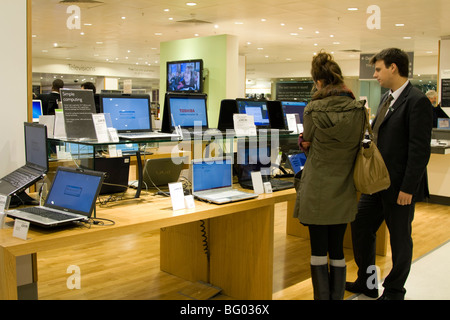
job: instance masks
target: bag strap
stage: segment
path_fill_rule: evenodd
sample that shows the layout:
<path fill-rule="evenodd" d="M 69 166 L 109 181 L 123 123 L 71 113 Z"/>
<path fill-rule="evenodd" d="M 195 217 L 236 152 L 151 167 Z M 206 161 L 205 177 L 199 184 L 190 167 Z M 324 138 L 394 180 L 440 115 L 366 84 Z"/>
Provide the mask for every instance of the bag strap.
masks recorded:
<path fill-rule="evenodd" d="M 365 120 L 364 133 L 367 130 L 369 132 L 369 136 L 372 141 L 373 139 L 373 133 L 372 128 L 369 121 L 369 115 L 368 110 L 365 106 L 364 108 Z"/>

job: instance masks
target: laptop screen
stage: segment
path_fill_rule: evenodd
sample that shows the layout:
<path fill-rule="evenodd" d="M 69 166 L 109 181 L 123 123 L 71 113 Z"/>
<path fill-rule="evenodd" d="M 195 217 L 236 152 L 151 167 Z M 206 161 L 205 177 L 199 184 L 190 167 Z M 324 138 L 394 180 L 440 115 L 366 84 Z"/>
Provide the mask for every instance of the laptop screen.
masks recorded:
<path fill-rule="evenodd" d="M 306 155 L 303 153 L 298 153 L 294 154 L 288 155 L 289 162 L 294 173 L 296 174 L 304 167 L 306 160 Z"/>
<path fill-rule="evenodd" d="M 294 114 L 298 115 L 299 123 L 303 123 L 303 116 L 304 110 L 307 104 L 307 102 L 301 101 L 281 101 L 283 112 L 285 122 L 286 126 L 287 124 L 286 114 Z"/>
<path fill-rule="evenodd" d="M 45 206 L 90 216 L 103 179 L 103 174 L 98 172 L 90 171 L 84 171 L 59 167 L 56 174 L 49 193 L 45 203 Z"/>
<path fill-rule="evenodd" d="M 47 130 L 45 125 L 34 123 L 24 123 L 25 139 L 26 161 L 27 166 L 30 166 L 39 170 L 48 171 L 48 165 L 47 142 Z"/>
<path fill-rule="evenodd" d="M 239 177 L 238 175 L 239 181 L 251 180 L 251 172 L 257 171 L 261 172 L 262 176 L 270 176 L 271 164 L 271 147 L 247 147 L 247 146 L 243 148 L 238 148 L 237 153 L 237 163 L 239 167 Z"/>
<path fill-rule="evenodd" d="M 267 105 L 267 101 L 263 100 L 239 99 L 237 99 L 238 109 L 239 113 L 242 114 L 252 115 L 254 118 L 254 122 L 256 127 L 269 127 L 270 122 L 269 121 L 269 115 Z"/>
<path fill-rule="evenodd" d="M 112 126 L 120 132 L 138 132 L 151 131 L 151 115 L 150 96 L 145 94 L 124 95 L 114 94 L 102 94 L 100 99 L 101 113 L 110 114 L 112 123 Z"/>
<path fill-rule="evenodd" d="M 227 160 L 221 159 L 219 160 L 194 160 L 192 163 L 192 179 L 193 183 L 192 187 L 194 192 L 220 188 L 225 187 L 232 187 L 232 169 L 231 160 L 229 159 Z"/>
<path fill-rule="evenodd" d="M 43 114 L 42 109 L 42 101 L 40 100 L 32 100 L 32 116 L 33 122 L 38 122 L 39 120 L 39 116 L 41 116 Z"/>
<path fill-rule="evenodd" d="M 209 128 L 208 127 L 207 108 L 206 99 L 208 98 L 204 95 L 196 94 L 198 95 L 169 95 L 169 105 L 171 116 L 171 126 L 174 127 L 179 125 L 182 128 L 193 128 L 196 126 L 200 126 L 205 129 Z"/>

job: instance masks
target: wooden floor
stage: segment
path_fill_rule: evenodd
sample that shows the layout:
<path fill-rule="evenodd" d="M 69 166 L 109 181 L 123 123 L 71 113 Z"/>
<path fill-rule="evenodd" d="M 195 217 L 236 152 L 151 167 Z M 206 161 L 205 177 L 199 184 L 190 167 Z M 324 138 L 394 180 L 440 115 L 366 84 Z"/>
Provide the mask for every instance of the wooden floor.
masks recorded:
<path fill-rule="evenodd" d="M 159 270 L 159 230 L 153 232 L 119 237 L 87 246 L 77 245 L 61 250 L 52 250 L 38 254 L 38 290 L 40 299 L 84 299 L 88 300 L 103 299 L 109 300 L 132 299 L 171 299 L 180 300 L 189 298 L 179 293 L 191 283 Z M 275 227 L 273 299 L 287 300 L 312 299 L 312 290 L 309 265 L 310 253 L 309 241 L 295 237 L 286 235 L 286 204 L 279 204 L 275 211 Z M 432 204 L 420 203 L 416 207 L 415 219 L 413 225 L 414 253 L 413 259 L 417 259 L 450 239 L 450 207 Z M 66 271 L 73 264 L 81 269 L 81 289 L 68 289 L 67 282 L 71 274 Z M 347 278 L 350 282 L 356 278 L 356 269 L 351 249 L 345 249 L 348 272 Z M 377 263 L 381 271 L 381 277 L 385 277 L 391 266 L 390 248 L 386 257 L 377 257 Z M 214 299 L 230 299 L 220 295 Z M 352 295 L 346 292 L 346 298 Z"/>

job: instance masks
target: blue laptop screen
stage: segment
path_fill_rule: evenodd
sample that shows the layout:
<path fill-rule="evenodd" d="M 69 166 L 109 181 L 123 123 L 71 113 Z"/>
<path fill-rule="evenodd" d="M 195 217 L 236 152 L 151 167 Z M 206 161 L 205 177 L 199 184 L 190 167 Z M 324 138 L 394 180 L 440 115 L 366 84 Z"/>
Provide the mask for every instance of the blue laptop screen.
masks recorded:
<path fill-rule="evenodd" d="M 97 194 L 98 187 L 102 177 L 98 175 L 85 174 L 81 172 L 64 171 L 58 170 L 53 182 L 50 192 L 46 201 L 46 205 L 53 207 L 58 207 L 78 211 L 81 215 L 82 213 L 89 215 L 93 203 Z"/>
<path fill-rule="evenodd" d="M 294 114 L 298 115 L 299 123 L 303 123 L 303 116 L 304 110 L 307 104 L 306 102 L 302 101 L 281 101 L 285 123 L 287 126 L 286 114 Z"/>
<path fill-rule="evenodd" d="M 131 131 L 151 131 L 150 97 L 142 96 L 137 97 L 129 96 L 119 96 L 115 97 L 109 96 L 101 97 L 102 108 L 102 112 L 111 116 L 112 126 L 120 132 Z"/>
<path fill-rule="evenodd" d="M 42 115 L 42 104 L 41 100 L 33 100 L 32 103 L 32 117 L 33 121 L 38 121 L 40 116 Z"/>
<path fill-rule="evenodd" d="M 172 127 L 178 126 L 192 128 L 199 126 L 207 128 L 208 124 L 207 119 L 206 96 L 181 96 L 180 97 L 172 96 L 169 99 L 171 118 Z"/>
<path fill-rule="evenodd" d="M 268 110 L 266 101 L 246 100 L 237 100 L 238 106 L 238 110 L 240 114 L 246 114 L 254 116 L 254 122 L 256 127 L 268 127 L 270 123 L 269 118 Z"/>
<path fill-rule="evenodd" d="M 304 167 L 306 160 L 306 155 L 303 153 L 296 153 L 298 154 L 293 154 L 288 156 L 289 161 L 292 168 L 295 174 L 296 174 Z"/>
<path fill-rule="evenodd" d="M 193 175 L 193 190 L 194 192 L 225 187 L 231 187 L 232 183 L 232 175 L 231 162 L 229 161 L 222 160 L 218 161 L 194 161 L 192 165 Z"/>

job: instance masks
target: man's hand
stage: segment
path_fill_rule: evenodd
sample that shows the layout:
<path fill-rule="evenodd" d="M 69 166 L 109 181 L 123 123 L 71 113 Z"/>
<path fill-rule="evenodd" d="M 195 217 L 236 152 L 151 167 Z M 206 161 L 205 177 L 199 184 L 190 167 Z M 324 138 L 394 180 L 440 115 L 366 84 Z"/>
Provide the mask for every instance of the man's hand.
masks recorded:
<path fill-rule="evenodd" d="M 412 194 L 405 193 L 401 191 L 400 191 L 398 196 L 397 203 L 399 205 L 410 205 L 412 201 Z"/>

